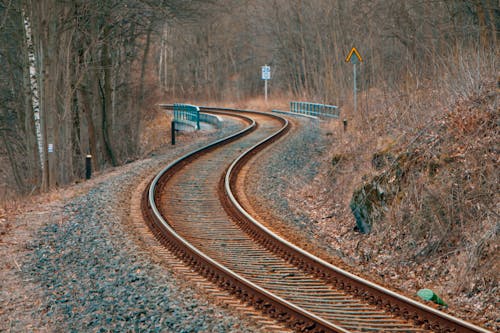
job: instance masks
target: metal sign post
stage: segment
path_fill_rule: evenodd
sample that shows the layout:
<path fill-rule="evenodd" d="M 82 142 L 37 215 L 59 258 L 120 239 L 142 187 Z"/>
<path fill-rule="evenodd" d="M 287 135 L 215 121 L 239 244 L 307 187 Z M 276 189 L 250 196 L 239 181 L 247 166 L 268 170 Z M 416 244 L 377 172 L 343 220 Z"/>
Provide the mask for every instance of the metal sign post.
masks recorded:
<path fill-rule="evenodd" d="M 355 60 L 352 61 L 353 65 L 353 90 L 354 108 L 354 112 L 357 113 L 357 88 L 356 75 L 357 77 L 356 69 L 357 61 Z"/>
<path fill-rule="evenodd" d="M 268 80 L 270 80 L 271 76 L 271 67 L 266 65 L 261 67 L 262 75 L 262 80 L 264 80 L 265 84 L 265 101 L 267 104 L 268 88 Z"/>
<path fill-rule="evenodd" d="M 268 100 L 267 95 L 267 80 L 265 80 L 265 101 L 267 104 L 267 98 Z"/>
<path fill-rule="evenodd" d="M 175 134 L 175 122 L 173 119 L 171 122 L 171 144 L 174 145 L 175 145 L 176 141 Z"/>
<path fill-rule="evenodd" d="M 353 95 L 354 113 L 358 112 L 357 111 L 357 81 L 356 65 L 362 62 L 362 58 L 359 53 L 355 47 L 353 47 L 349 53 L 345 60 L 347 62 L 351 62 L 353 65 Z"/>

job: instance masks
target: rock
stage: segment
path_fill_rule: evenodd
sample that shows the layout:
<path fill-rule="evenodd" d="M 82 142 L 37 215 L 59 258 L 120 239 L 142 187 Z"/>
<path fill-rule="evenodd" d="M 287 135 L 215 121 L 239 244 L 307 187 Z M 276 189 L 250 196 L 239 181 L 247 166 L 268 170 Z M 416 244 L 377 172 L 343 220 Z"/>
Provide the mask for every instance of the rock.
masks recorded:
<path fill-rule="evenodd" d="M 371 231 L 373 222 L 377 219 L 382 217 L 384 213 L 386 193 L 384 189 L 379 184 L 377 180 L 375 180 L 370 183 L 363 186 L 354 192 L 350 203 L 350 207 L 356 221 L 356 228 L 362 233 L 367 234 Z"/>

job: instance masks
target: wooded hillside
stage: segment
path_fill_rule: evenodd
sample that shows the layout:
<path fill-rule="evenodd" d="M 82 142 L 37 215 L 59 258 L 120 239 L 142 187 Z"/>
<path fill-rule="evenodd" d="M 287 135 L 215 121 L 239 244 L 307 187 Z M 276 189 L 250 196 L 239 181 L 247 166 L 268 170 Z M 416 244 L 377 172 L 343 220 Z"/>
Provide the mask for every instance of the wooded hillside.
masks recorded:
<path fill-rule="evenodd" d="M 392 117 L 397 126 L 414 126 L 430 112 L 424 108 L 412 108 L 412 117 L 403 117 L 414 100 L 411 93 L 423 87 L 431 91 L 445 86 L 450 94 L 467 94 L 479 89 L 481 80 L 498 72 L 498 46 L 500 11 L 496 0 L 385 1 L 303 0 L 210 0 L 115 0 L 95 1 L 73 0 L 0 0 L 0 155 L 1 175 L 8 188 L 1 195 L 15 191 L 22 194 L 62 185 L 83 177 L 85 155 L 92 154 L 95 170 L 118 165 L 136 157 L 140 154 L 139 137 L 144 107 L 154 102 L 179 100 L 234 101 L 261 94 L 260 65 L 272 65 L 271 93 L 343 106 L 348 102 L 352 88 L 352 69 L 343 60 L 351 46 L 357 46 L 365 60 L 359 73 L 359 88 L 362 92 L 361 116 L 370 112 L 370 91 L 375 87 L 388 96 L 399 96 L 402 108 Z"/>

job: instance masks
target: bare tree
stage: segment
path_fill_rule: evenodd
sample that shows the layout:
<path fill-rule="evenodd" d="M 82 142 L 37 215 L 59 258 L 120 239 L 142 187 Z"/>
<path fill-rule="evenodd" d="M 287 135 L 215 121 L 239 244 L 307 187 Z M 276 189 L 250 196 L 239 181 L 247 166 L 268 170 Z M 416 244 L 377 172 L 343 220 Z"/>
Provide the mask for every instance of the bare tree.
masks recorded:
<path fill-rule="evenodd" d="M 23 192 L 65 184 L 83 175 L 84 154 L 91 153 L 95 169 L 120 164 L 137 156 L 141 115 L 140 110 L 156 90 L 173 99 L 197 98 L 207 100 L 238 99 L 261 94 L 260 66 L 267 64 L 273 67 L 272 90 L 301 98 L 343 105 L 352 90 L 352 74 L 343 57 L 355 45 L 364 56 L 358 88 L 366 92 L 374 87 L 407 95 L 430 81 L 439 84 L 440 73 L 466 72 L 472 61 L 464 50 L 478 50 L 476 57 L 485 57 L 498 52 L 500 13 L 496 0 L 411 1 L 275 0 L 230 1 L 226 0 L 125 0 L 88 1 L 30 0 L 1 0 L 0 5 L 0 26 L 2 78 L 0 85 L 0 139 L 16 186 Z M 411 112 L 416 121 L 420 115 Z"/>

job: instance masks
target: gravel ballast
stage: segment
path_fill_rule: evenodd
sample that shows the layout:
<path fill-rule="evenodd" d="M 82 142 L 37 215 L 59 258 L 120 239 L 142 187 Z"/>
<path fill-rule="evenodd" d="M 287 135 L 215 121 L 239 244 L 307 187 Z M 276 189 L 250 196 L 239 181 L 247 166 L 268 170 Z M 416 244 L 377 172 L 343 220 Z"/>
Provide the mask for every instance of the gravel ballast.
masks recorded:
<path fill-rule="evenodd" d="M 76 194 L 48 204 L 40 204 L 9 223 L 14 226 L 26 226 L 25 238 L 27 242 L 19 242 L 20 233 L 12 232 L 13 255 L 16 265 L 9 265 L 10 269 L 3 271 L 4 280 L 0 295 L 0 303 L 3 309 L 0 313 L 0 331 L 18 332 L 36 330 L 75 332 L 121 332 L 125 331 L 150 332 L 255 332 L 260 330 L 226 309 L 209 303 L 196 295 L 196 290 L 186 286 L 175 274 L 153 262 L 146 253 L 140 251 L 131 236 L 126 234 L 122 219 L 123 210 L 128 204 L 129 197 L 123 194 L 131 191 L 143 175 L 159 168 L 167 162 L 207 142 L 231 133 L 243 125 L 235 122 L 226 122 L 223 129 L 204 137 L 198 137 L 194 143 L 184 143 L 150 158 L 134 162 L 99 176 L 92 180 L 74 186 Z M 10 251 L 3 247 L 1 254 L 8 257 Z M 9 233 L 0 240 L 9 243 Z M 9 263 L 11 259 L 4 257 L 0 262 Z"/>
<path fill-rule="evenodd" d="M 249 182 L 246 189 L 255 206 L 263 207 L 274 215 L 273 219 L 280 219 L 285 227 L 290 229 L 291 233 L 299 235 L 307 241 L 331 255 L 339 255 L 339 251 L 333 249 L 324 241 L 314 236 L 318 233 L 317 224 L 306 211 L 302 211 L 294 205 L 294 195 L 301 191 L 303 187 L 311 183 L 318 174 L 324 154 L 326 150 L 327 141 L 322 133 L 324 127 L 323 120 L 314 119 L 298 116 L 292 118 L 295 123 L 291 132 L 284 139 L 273 145 L 253 162 L 251 176 L 255 177 L 255 181 Z"/>

